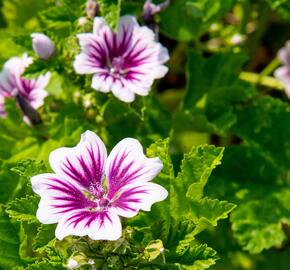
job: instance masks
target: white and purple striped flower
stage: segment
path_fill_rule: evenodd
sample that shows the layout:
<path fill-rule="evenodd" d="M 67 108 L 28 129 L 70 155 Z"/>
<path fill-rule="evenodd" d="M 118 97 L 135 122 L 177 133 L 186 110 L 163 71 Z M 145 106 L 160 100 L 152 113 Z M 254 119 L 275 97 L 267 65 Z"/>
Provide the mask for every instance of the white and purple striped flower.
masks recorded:
<path fill-rule="evenodd" d="M 6 115 L 4 106 L 5 102 L 4 96 L 0 95 L 0 117 L 4 118 L 5 116 Z"/>
<path fill-rule="evenodd" d="M 33 33 L 31 34 L 32 42 L 32 46 L 34 51 L 41 59 L 46 60 L 52 56 L 55 52 L 55 48 L 54 44 L 50 38 L 46 35 L 42 33 Z"/>
<path fill-rule="evenodd" d="M 70 235 L 83 236 L 87 235 L 94 240 L 116 240 L 121 236 L 122 232 L 121 222 L 119 216 L 128 218 L 137 215 L 139 210 L 150 211 L 151 206 L 156 202 L 164 200 L 167 196 L 167 191 L 159 185 L 150 182 L 160 171 L 163 166 L 159 158 L 147 158 L 143 153 L 142 147 L 137 140 L 130 138 L 123 139 L 113 149 L 108 157 L 104 142 L 92 131 L 87 131 L 81 136 L 81 140 L 77 146 L 72 148 L 59 148 L 50 154 L 49 161 L 54 173 L 47 173 L 38 175 L 31 178 L 33 191 L 41 196 L 37 216 L 41 223 L 47 224 L 58 223 L 55 234 L 58 240 Z"/>
<path fill-rule="evenodd" d="M 164 64 L 169 58 L 167 49 L 154 40 L 155 36 L 152 30 L 145 26 L 139 26 L 135 17 L 127 15 L 120 18 L 119 25 L 119 29 L 117 34 L 112 31 L 103 18 L 97 16 L 94 20 L 93 33 L 77 34 L 81 48 L 81 52 L 76 58 L 74 62 L 74 69 L 79 74 L 93 74 L 92 83 L 91 87 L 98 91 L 106 93 L 111 91 L 116 97 L 125 102 L 132 102 L 135 98 L 135 94 L 146 96 L 149 92 L 154 80 L 162 77 L 167 73 L 168 69 Z"/>
<path fill-rule="evenodd" d="M 21 76 L 25 70 L 33 61 L 33 59 L 25 54 L 21 57 L 13 57 L 6 62 L 0 75 L 0 93 L 1 99 L 8 98 L 16 97 L 18 95 L 23 99 L 30 104 L 30 106 L 36 109 L 43 105 L 44 99 L 47 95 L 45 88 L 49 81 L 50 77 L 50 73 L 48 71 L 45 75 L 41 75 L 35 79 L 26 79 Z"/>
<path fill-rule="evenodd" d="M 274 75 L 275 77 L 281 81 L 284 86 L 286 94 L 290 99 L 290 41 L 287 41 L 285 45 L 285 47 L 281 48 L 278 52 L 278 57 L 281 62 L 284 65 L 275 70 Z"/>

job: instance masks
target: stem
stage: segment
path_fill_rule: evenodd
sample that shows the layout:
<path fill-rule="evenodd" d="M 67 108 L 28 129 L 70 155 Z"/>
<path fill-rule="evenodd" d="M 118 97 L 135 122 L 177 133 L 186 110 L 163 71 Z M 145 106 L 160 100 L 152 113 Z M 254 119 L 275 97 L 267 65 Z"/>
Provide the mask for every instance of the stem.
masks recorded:
<path fill-rule="evenodd" d="M 261 85 L 278 90 L 283 91 L 284 89 L 284 87 L 282 83 L 278 80 L 273 77 L 269 76 L 262 76 L 262 75 L 250 72 L 242 71 L 244 72 L 241 72 L 239 77 L 243 80 L 249 82 L 253 84 L 257 84 Z"/>
<path fill-rule="evenodd" d="M 273 59 L 263 70 L 260 74 L 262 76 L 266 76 L 270 74 L 280 65 L 281 65 L 281 62 L 280 61 L 277 57 Z"/>

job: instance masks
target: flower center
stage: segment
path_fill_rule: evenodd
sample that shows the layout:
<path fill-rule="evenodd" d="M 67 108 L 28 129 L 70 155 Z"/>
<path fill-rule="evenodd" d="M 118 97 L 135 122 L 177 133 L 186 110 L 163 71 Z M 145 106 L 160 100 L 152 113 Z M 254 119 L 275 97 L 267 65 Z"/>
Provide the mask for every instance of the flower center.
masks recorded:
<path fill-rule="evenodd" d="M 119 77 L 127 73 L 127 70 L 124 68 L 125 62 L 124 58 L 121 56 L 117 56 L 119 57 L 114 57 L 111 62 L 111 63 L 108 64 L 109 70 L 110 73 L 114 76 L 118 78 Z"/>
<path fill-rule="evenodd" d="M 106 191 L 101 185 L 94 183 L 92 185 L 91 183 L 88 189 L 88 190 L 83 191 L 84 194 L 87 199 L 89 199 L 90 203 L 90 205 L 88 208 L 88 210 L 93 211 L 103 211 L 107 209 L 111 205 L 111 201 L 110 200 L 106 198 Z"/>

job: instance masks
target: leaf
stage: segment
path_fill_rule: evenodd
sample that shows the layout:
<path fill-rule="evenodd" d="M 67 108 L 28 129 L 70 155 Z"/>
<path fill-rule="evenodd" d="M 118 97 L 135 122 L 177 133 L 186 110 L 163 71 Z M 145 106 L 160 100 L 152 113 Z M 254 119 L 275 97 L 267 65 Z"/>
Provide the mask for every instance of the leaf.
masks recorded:
<path fill-rule="evenodd" d="M 170 249 L 174 247 L 178 246 L 179 242 L 186 239 L 194 240 L 194 234 L 192 235 L 193 232 L 196 226 L 195 225 L 191 220 L 181 219 L 179 220 L 171 220 L 171 222 L 161 221 L 157 221 L 152 224 L 151 227 L 152 234 L 154 239 L 161 239 L 165 248 Z"/>
<path fill-rule="evenodd" d="M 8 204 L 6 211 L 10 217 L 10 218 L 14 219 L 18 221 L 25 221 L 31 223 L 39 222 L 38 221 L 36 217 L 36 212 L 38 208 L 39 198 L 40 197 L 34 196 L 26 196 L 25 198 L 17 199 L 14 200 Z"/>
<path fill-rule="evenodd" d="M 170 202 L 171 212 L 173 217 L 178 217 L 182 215 L 187 215 L 190 211 L 190 200 L 198 200 L 202 198 L 203 194 L 203 190 L 212 171 L 219 164 L 222 157 L 223 151 L 223 147 L 217 147 L 205 145 L 203 146 L 194 147 L 190 153 L 184 155 L 181 166 L 181 170 L 175 180 L 172 184 L 170 191 Z M 184 200 L 185 197 L 188 200 Z"/>
<path fill-rule="evenodd" d="M 151 158 L 157 157 L 162 160 L 163 168 L 159 174 L 154 178 L 154 182 L 158 183 L 164 187 L 169 190 L 171 181 L 175 180 L 174 179 L 174 171 L 171 159 L 169 152 L 169 138 L 163 140 L 159 140 L 154 143 L 150 145 L 146 152 L 146 155 Z"/>
<path fill-rule="evenodd" d="M 32 264 L 25 268 L 25 270 L 65 270 L 66 268 L 62 266 L 63 265 L 59 263 L 55 263 L 46 261 L 42 261 L 37 263 Z"/>
<path fill-rule="evenodd" d="M 46 245 L 48 245 L 54 238 L 55 240 L 55 233 L 56 225 L 47 225 L 41 224 L 41 225 L 38 229 L 37 235 L 35 237 L 33 243 L 33 249 L 40 252 L 45 249 Z"/>
<path fill-rule="evenodd" d="M 276 200 L 272 198 L 267 198 L 262 201 L 251 201 L 242 205 L 240 205 L 231 217 L 232 227 L 235 236 L 242 247 L 246 250 L 253 254 L 258 253 L 265 249 L 268 249 L 274 246 L 279 247 L 281 246 L 284 240 L 286 240 L 286 236 L 283 230 L 283 226 L 280 221 L 282 218 L 281 212 L 282 210 L 279 205 L 280 203 Z"/>
<path fill-rule="evenodd" d="M 180 266 L 180 269 L 184 269 L 197 270 L 206 269 L 215 264 L 216 262 L 219 258 L 217 255 L 216 251 L 209 247 L 205 244 L 191 244 L 193 245 L 183 246 L 183 247 L 179 249 L 177 253 L 170 256 L 168 260 L 169 262 L 174 261 L 174 264 Z"/>
<path fill-rule="evenodd" d="M 157 222 L 152 224 L 151 228 L 153 237 L 161 239 L 163 243 L 165 248 L 169 251 L 165 253 L 166 265 L 172 269 L 205 269 L 214 264 L 218 258 L 215 251 L 209 247 L 205 244 L 201 244 L 195 240 L 195 226 L 192 221 L 188 220 L 181 219 L 181 220 L 169 222 Z"/>
<path fill-rule="evenodd" d="M 19 240 L 17 236 L 17 232 L 11 223 L 8 216 L 3 209 L 3 207 L 0 207 L 0 268 L 5 270 L 9 270 L 18 265 L 22 265 L 22 263 L 18 253 L 19 245 Z"/>
<path fill-rule="evenodd" d="M 12 39 L 14 43 L 15 43 L 23 47 L 27 50 L 32 50 L 32 39 L 30 35 L 28 34 L 22 34 L 20 35 L 14 36 Z"/>
<path fill-rule="evenodd" d="M 230 203 L 226 201 L 220 201 L 217 199 L 211 199 L 206 197 L 198 201 L 192 201 L 191 204 L 191 218 L 193 221 L 197 226 L 198 227 L 194 230 L 198 233 L 211 226 L 217 226 L 217 222 L 221 219 L 225 219 L 228 218 L 229 213 L 236 207 L 236 205 L 232 203 Z"/>
<path fill-rule="evenodd" d="M 239 79 L 239 73 L 246 60 L 245 54 L 224 53 L 214 55 L 208 58 L 204 58 L 199 54 L 191 49 L 188 54 L 187 74 L 188 80 L 186 92 L 183 104 L 183 115 L 181 112 L 176 119 L 175 128 L 177 131 L 186 128 L 202 132 L 208 132 L 222 134 L 230 128 L 236 122 L 235 105 L 245 101 L 253 97 L 256 93 L 255 88 L 249 84 Z"/>
<path fill-rule="evenodd" d="M 189 41 L 193 39 L 197 39 L 208 30 L 210 25 L 214 22 L 220 19 L 231 7 L 235 1 L 233 0 L 216 1 L 214 0 L 201 0 L 197 1 L 193 0 L 174 0 L 165 11 L 161 13 L 161 21 L 160 26 L 162 33 L 173 39 L 180 41 Z"/>
<path fill-rule="evenodd" d="M 104 17 L 107 22 L 112 29 L 116 31 L 118 28 L 118 22 L 120 14 L 121 6 L 121 0 L 101 0 L 97 2 L 100 4 L 100 9 L 102 17 Z"/>
<path fill-rule="evenodd" d="M 290 155 L 290 126 L 285 124 L 290 122 L 290 105 L 275 98 L 265 96 L 239 107 L 236 108 L 237 122 L 235 126 L 233 126 L 232 131 L 233 132 L 249 144 L 257 147 L 265 153 L 268 157 L 268 159 L 273 159 L 278 164 L 286 169 L 289 169 Z"/>
<path fill-rule="evenodd" d="M 46 172 L 47 172 L 47 170 L 45 165 L 43 161 L 38 161 L 30 159 L 26 159 L 26 160 L 19 161 L 16 166 L 11 169 L 11 170 L 20 176 L 30 179 L 32 176 Z"/>

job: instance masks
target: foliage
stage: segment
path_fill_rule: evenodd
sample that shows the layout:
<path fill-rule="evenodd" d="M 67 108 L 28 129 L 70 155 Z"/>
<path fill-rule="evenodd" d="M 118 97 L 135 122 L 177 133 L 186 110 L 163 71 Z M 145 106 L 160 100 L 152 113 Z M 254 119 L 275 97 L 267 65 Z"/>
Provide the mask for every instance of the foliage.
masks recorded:
<path fill-rule="evenodd" d="M 170 51 L 169 73 L 154 84 L 149 95 L 136 98 L 135 103 L 125 104 L 111 95 L 94 91 L 91 87 L 91 76 L 76 75 L 72 63 L 80 50 L 76 34 L 92 31 L 93 19 L 86 14 L 86 0 L 35 1 L 1 0 L 0 59 L 2 64 L 10 57 L 27 53 L 34 57 L 34 63 L 25 70 L 24 78 L 34 78 L 49 71 L 52 75 L 44 105 L 38 110 L 41 120 L 39 125 L 26 124 L 21 109 L 14 99 L 5 99 L 6 118 L 0 117 L 0 270 L 36 270 L 67 269 L 69 258 L 77 261 L 80 269 L 176 269 L 202 270 L 207 268 L 240 270 L 249 269 L 288 269 L 290 261 L 289 251 L 290 231 L 290 113 L 289 100 L 282 90 L 284 86 L 272 76 L 278 62 L 275 55 L 289 37 L 290 9 L 289 1 L 267 0 L 252 1 L 218 0 L 172 0 L 170 5 L 147 23 L 141 17 L 143 1 L 100 0 L 96 15 L 104 17 L 116 32 L 120 15 L 129 13 L 136 16 L 141 24 L 148 23 L 151 28 L 159 30 L 159 39 Z M 89 129 L 97 133 L 110 149 L 124 137 L 135 137 L 143 144 L 147 157 L 159 157 L 163 163 L 163 171 L 153 180 L 169 191 L 168 199 L 154 205 L 150 212 L 141 212 L 134 218 L 123 220 L 123 235 L 116 241 L 93 241 L 86 237 L 68 237 L 60 241 L 55 238 L 56 224 L 40 224 L 36 216 L 39 197 L 32 192 L 30 178 L 35 175 L 51 171 L 48 161 L 49 153 L 59 147 L 76 145 L 82 133 Z M 51 38 L 56 47 L 55 55 L 44 62 L 32 51 L 31 32 L 43 32 Z M 80 24 L 80 18 L 86 19 L 84 24 Z"/>

